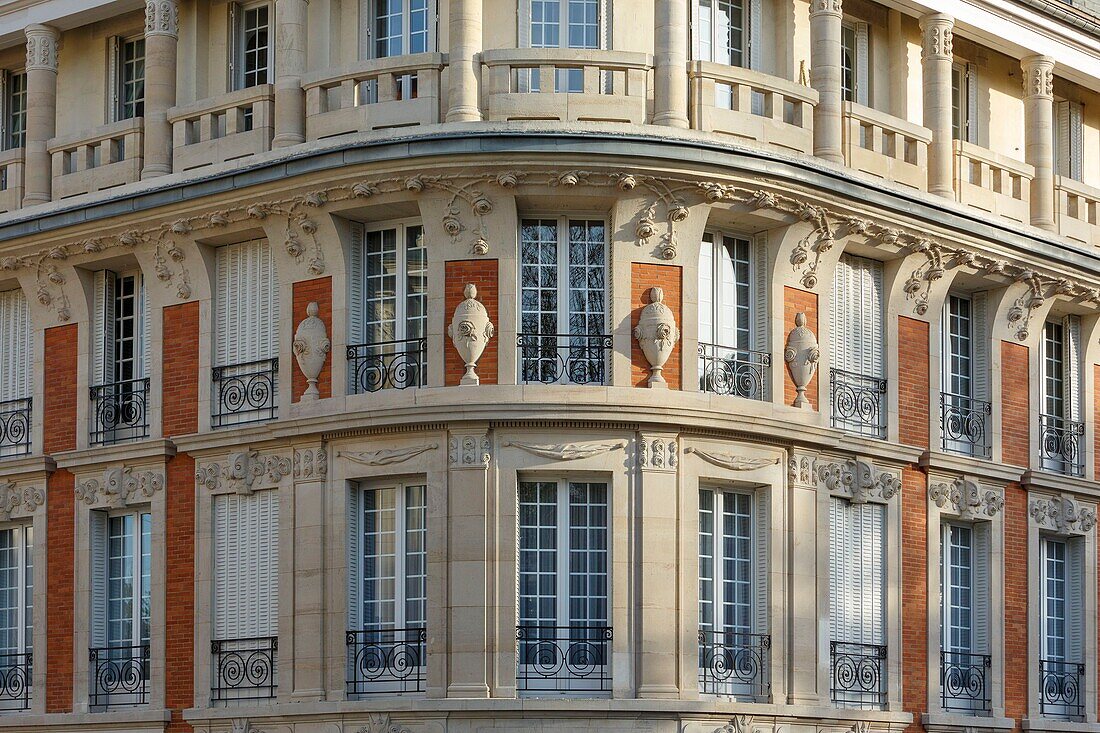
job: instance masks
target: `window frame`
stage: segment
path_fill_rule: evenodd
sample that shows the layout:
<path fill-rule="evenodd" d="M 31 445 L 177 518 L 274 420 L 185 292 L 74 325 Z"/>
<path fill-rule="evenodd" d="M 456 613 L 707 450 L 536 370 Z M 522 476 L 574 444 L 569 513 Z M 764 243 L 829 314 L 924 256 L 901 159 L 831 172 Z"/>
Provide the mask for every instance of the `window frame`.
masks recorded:
<path fill-rule="evenodd" d="M 525 311 L 523 305 L 523 270 L 525 263 L 523 252 L 523 228 L 529 222 L 554 222 L 556 229 L 556 282 L 554 287 L 557 291 L 555 333 L 573 336 L 610 335 L 610 281 L 611 269 L 609 260 L 611 251 L 609 224 L 607 217 L 565 214 L 546 216 L 532 214 L 520 217 L 518 222 L 517 285 L 519 333 L 531 335 L 550 335 L 540 332 L 528 332 L 523 327 L 523 318 L 525 313 L 537 311 Z M 569 258 L 569 227 L 572 222 L 582 222 L 588 225 L 599 223 L 603 228 L 602 266 L 604 271 L 602 291 L 602 310 L 599 314 L 603 320 L 604 328 L 601 333 L 589 331 L 573 333 L 569 324 L 572 313 L 570 306 L 569 288 L 561 285 L 569 282 L 570 263 Z M 586 319 L 596 315 L 584 310 Z M 545 312 L 540 309 L 537 313 L 541 316 Z M 540 284 L 540 290 L 545 288 Z"/>
<path fill-rule="evenodd" d="M 870 108 L 871 92 L 870 85 L 873 66 L 871 62 L 871 37 L 870 24 L 864 21 L 846 16 L 842 21 L 841 30 L 841 62 L 840 66 L 842 94 L 842 100 Z M 851 70 L 851 87 L 845 83 L 845 58 L 850 54 Z M 846 45 L 849 34 L 851 38 L 851 46 Z"/>
<path fill-rule="evenodd" d="M 273 0 L 262 0 L 258 2 L 240 3 L 229 3 L 230 25 L 229 63 L 228 67 L 231 92 L 274 83 L 275 65 L 275 4 Z M 265 8 L 267 12 L 266 33 L 266 65 L 262 67 L 264 71 L 264 80 L 248 84 L 249 73 L 259 75 L 259 66 L 251 72 L 247 70 L 247 35 L 249 31 L 245 24 L 249 13 Z"/>
<path fill-rule="evenodd" d="M 412 4 L 416 0 L 398 0 L 402 6 L 400 15 L 403 23 L 401 35 L 401 53 L 378 54 L 379 37 L 377 33 L 379 5 L 385 0 L 362 0 L 360 7 L 361 18 L 359 23 L 360 47 L 360 57 L 364 59 L 391 58 L 419 53 L 428 53 L 435 52 L 437 48 L 438 26 L 438 0 L 424 0 L 425 28 L 423 32 L 425 36 L 425 49 L 416 51 L 411 51 L 413 33 L 411 20 L 413 16 Z"/>
<path fill-rule="evenodd" d="M 428 325 L 428 292 L 426 283 L 423 292 L 419 294 L 423 301 L 423 314 L 412 318 L 421 322 L 421 334 L 414 336 L 409 335 L 410 318 L 408 312 L 410 293 L 410 273 L 408 267 L 409 251 L 408 238 L 413 229 L 420 229 L 421 245 L 415 249 L 424 250 L 424 268 L 419 271 L 426 282 L 430 272 L 429 248 L 426 229 L 419 218 L 408 218 L 382 223 L 354 224 L 356 231 L 353 237 L 351 257 L 351 289 L 350 298 L 352 311 L 349 315 L 350 345 L 372 345 L 386 342 L 367 339 L 368 326 L 367 311 L 369 300 L 367 292 L 367 248 L 370 235 L 390 231 L 396 232 L 394 273 L 396 285 L 394 289 L 394 315 L 389 321 L 393 323 L 393 338 L 385 341 L 399 341 L 417 338 L 423 339 L 427 337 Z"/>
<path fill-rule="evenodd" d="M 146 71 L 147 65 L 146 38 L 143 33 L 125 36 L 112 36 L 109 40 L 109 58 L 108 65 L 109 71 L 108 122 L 116 122 L 144 117 Z M 128 104 L 125 99 L 127 86 L 133 86 L 141 91 L 140 95 L 135 94 L 133 101 Z M 139 60 L 141 67 L 142 75 L 127 80 L 127 70 L 135 67 Z M 140 43 L 140 55 L 135 54 L 134 59 L 128 61 L 126 55 L 128 47 L 136 48 Z"/>
<path fill-rule="evenodd" d="M 12 150 L 25 147 L 28 93 L 27 74 L 26 69 L 3 71 L 3 133 L 1 142 L 4 150 Z M 22 87 L 20 91 L 16 91 L 14 82 L 17 78 L 22 80 Z M 16 110 L 15 99 L 22 99 L 21 109 Z M 18 117 L 21 121 L 21 128 L 17 133 L 15 121 Z M 8 186 L 5 180 L 5 188 Z"/>
<path fill-rule="evenodd" d="M 0 651 L 0 657 L 34 653 L 34 597 L 35 593 L 34 584 L 35 545 L 33 521 L 17 520 L 0 525 L 0 532 L 12 532 L 15 539 L 12 546 L 16 548 L 16 615 L 17 619 L 16 632 L 16 645 L 9 651 Z M 18 667 L 18 663 L 6 663 L 3 667 Z"/>
<path fill-rule="evenodd" d="M 148 505 L 126 509 L 105 512 L 105 538 L 107 542 L 104 587 L 106 594 L 103 600 L 104 604 L 106 635 L 103 640 L 104 646 L 137 647 L 150 644 L 152 625 L 151 613 L 152 593 L 152 509 Z M 129 557 L 132 574 L 129 601 L 132 605 L 130 619 L 112 619 L 111 611 L 112 603 L 117 600 L 127 600 L 125 596 L 114 598 L 111 593 L 112 580 L 111 568 L 114 558 L 111 547 L 114 537 L 111 530 L 113 521 L 131 519 L 135 521 L 126 538 L 133 542 L 133 550 Z M 112 640 L 111 626 L 113 622 L 130 623 L 131 631 L 129 640 Z M 149 565 L 148 588 L 145 581 L 145 563 L 148 559 Z M 147 597 L 150 605 L 142 608 Z"/>

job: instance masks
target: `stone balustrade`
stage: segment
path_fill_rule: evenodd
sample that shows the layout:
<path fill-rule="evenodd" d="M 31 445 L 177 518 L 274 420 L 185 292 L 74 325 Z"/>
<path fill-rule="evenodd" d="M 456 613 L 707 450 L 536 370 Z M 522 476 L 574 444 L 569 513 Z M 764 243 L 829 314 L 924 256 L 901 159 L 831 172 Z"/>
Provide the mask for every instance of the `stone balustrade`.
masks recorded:
<path fill-rule="evenodd" d="M 753 70 L 709 62 L 694 62 L 689 66 L 692 126 L 703 131 L 726 134 L 795 152 L 811 154 L 813 150 L 813 110 L 819 94 L 811 88 Z"/>
<path fill-rule="evenodd" d="M 51 138 L 47 147 L 52 166 L 52 196 L 54 200 L 115 187 L 139 180 L 143 161 L 143 119 L 139 117 L 108 124 L 74 135 Z"/>
<path fill-rule="evenodd" d="M 1100 245 L 1100 190 L 1064 176 L 1056 176 L 1054 180 L 1056 203 L 1056 214 L 1059 233 L 1071 239 L 1090 245 Z"/>
<path fill-rule="evenodd" d="M 646 109 L 652 58 L 646 53 L 600 50 L 543 48 L 485 50 L 481 55 L 482 67 L 483 106 L 490 121 L 554 120 L 565 122 L 613 122 L 644 124 L 647 120 Z"/>
<path fill-rule="evenodd" d="M 306 75 L 301 83 L 306 95 L 306 136 L 309 141 L 349 133 L 438 123 L 441 118 L 441 73 L 447 62 L 445 53 L 421 53 L 358 62 L 348 67 L 329 69 Z"/>
<path fill-rule="evenodd" d="M 932 132 L 926 128 L 865 106 L 849 102 L 844 102 L 844 148 L 846 165 L 866 173 L 922 191 L 927 189 L 927 173 L 928 147 L 932 139 Z"/>
<path fill-rule="evenodd" d="M 246 157 L 270 150 L 274 129 L 274 86 L 267 84 L 249 88 L 171 108 L 168 112 L 168 119 L 173 131 L 173 170 L 177 172 Z"/>
<path fill-rule="evenodd" d="M 966 205 L 1023 223 L 1030 222 L 1030 184 L 1034 174 L 1033 166 L 964 141 L 953 140 L 954 184 L 956 200 Z"/>
<path fill-rule="evenodd" d="M 20 147 L 0 152 L 0 214 L 15 210 L 21 207 L 24 190 L 24 149 Z"/>

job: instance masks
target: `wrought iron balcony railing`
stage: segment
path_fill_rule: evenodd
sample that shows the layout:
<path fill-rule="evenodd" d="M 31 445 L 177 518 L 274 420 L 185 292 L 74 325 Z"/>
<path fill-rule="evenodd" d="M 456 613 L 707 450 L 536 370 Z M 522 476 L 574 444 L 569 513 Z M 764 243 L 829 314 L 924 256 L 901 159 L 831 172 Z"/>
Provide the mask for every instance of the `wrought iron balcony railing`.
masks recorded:
<path fill-rule="evenodd" d="M 1042 716 L 1074 720 L 1082 718 L 1085 710 L 1084 701 L 1085 665 L 1056 660 L 1040 659 L 1039 666 L 1040 679 L 1039 679 L 1040 711 Z"/>
<path fill-rule="evenodd" d="M 277 414 L 277 379 L 279 363 L 278 358 L 212 368 L 212 427 L 223 427 L 273 419 Z"/>
<path fill-rule="evenodd" d="M 148 437 L 149 428 L 147 401 L 149 379 L 143 378 L 90 387 L 90 395 L 92 403 L 90 434 L 91 445 L 103 445 Z"/>
<path fill-rule="evenodd" d="M 25 398 L 0 402 L 0 457 L 26 455 L 30 453 L 31 447 L 31 434 L 32 402 L 31 398 Z"/>
<path fill-rule="evenodd" d="M 254 637 L 236 639 L 212 640 L 211 645 L 213 672 L 211 691 L 212 703 L 273 699 L 277 691 L 277 659 L 278 637 Z"/>
<path fill-rule="evenodd" d="M 347 631 L 346 636 L 348 655 L 347 695 L 352 699 L 373 694 L 393 694 L 423 691 L 426 677 L 426 630 L 420 626 L 411 628 Z"/>
<path fill-rule="evenodd" d="M 149 663 L 149 644 L 137 645 L 109 646 L 89 649 L 89 669 L 92 676 L 89 703 L 93 709 L 104 710 L 120 707 L 146 704 L 148 699 Z"/>
<path fill-rule="evenodd" d="M 1039 439 L 1040 453 L 1040 465 L 1042 469 L 1077 477 L 1083 476 L 1084 469 L 1083 460 L 1084 423 L 1065 419 L 1059 416 L 1041 414 Z"/>
<path fill-rule="evenodd" d="M 599 693 L 611 691 L 611 654 L 612 628 L 607 626 L 517 626 L 517 690 L 530 695 L 546 694 Z"/>
<path fill-rule="evenodd" d="M 426 381 L 426 339 L 409 339 L 368 344 L 347 346 L 350 390 L 354 394 L 369 393 L 384 389 L 403 389 L 423 386 Z"/>
<path fill-rule="evenodd" d="M 942 447 L 944 451 L 987 459 L 991 458 L 991 427 L 990 423 L 992 406 L 989 401 L 948 393 L 940 393 Z"/>
<path fill-rule="evenodd" d="M 521 383 L 567 383 L 581 385 L 603 385 L 608 383 L 612 336 L 595 334 L 519 334 L 516 341 Z"/>
<path fill-rule="evenodd" d="M 941 705 L 944 711 L 979 715 L 989 713 L 991 706 L 990 675 L 992 658 L 988 655 L 958 652 L 941 651 L 940 673 L 941 695 Z"/>
<path fill-rule="evenodd" d="M 703 694 L 726 695 L 766 702 L 770 694 L 769 655 L 770 645 L 770 635 L 718 631 L 702 629 L 698 632 L 699 650 L 699 691 Z"/>
<path fill-rule="evenodd" d="M 732 348 L 719 345 L 700 343 L 698 347 L 700 364 L 700 389 L 704 391 L 756 400 L 766 400 L 771 356 L 769 352 Z"/>
<path fill-rule="evenodd" d="M 831 645 L 831 697 L 833 704 L 839 707 L 876 710 L 884 709 L 887 701 L 886 677 L 887 673 L 887 647 L 883 645 L 864 644 L 833 641 Z"/>
<path fill-rule="evenodd" d="M 887 386 L 887 379 L 833 369 L 830 375 L 831 385 L 832 427 L 878 439 L 886 438 L 886 420 L 885 401 Z"/>
<path fill-rule="evenodd" d="M 28 652 L 0 654 L 0 711 L 17 711 L 29 709 L 33 679 L 32 653 Z"/>

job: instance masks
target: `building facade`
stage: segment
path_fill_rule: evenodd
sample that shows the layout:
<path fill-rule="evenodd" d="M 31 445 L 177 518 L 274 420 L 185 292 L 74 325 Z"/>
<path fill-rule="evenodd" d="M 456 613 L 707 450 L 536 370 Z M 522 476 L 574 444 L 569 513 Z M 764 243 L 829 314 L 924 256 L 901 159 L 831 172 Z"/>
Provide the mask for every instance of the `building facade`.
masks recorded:
<path fill-rule="evenodd" d="M 242 733 L 442 733 L 602 730 L 626 733 L 866 733 L 870 731 L 1098 731 L 1097 507 L 1100 497 L 1100 26 L 1097 7 L 1044 0 L 811 0 L 334 0 L 206 1 L 9 0 L 0 11 L 0 730 Z"/>

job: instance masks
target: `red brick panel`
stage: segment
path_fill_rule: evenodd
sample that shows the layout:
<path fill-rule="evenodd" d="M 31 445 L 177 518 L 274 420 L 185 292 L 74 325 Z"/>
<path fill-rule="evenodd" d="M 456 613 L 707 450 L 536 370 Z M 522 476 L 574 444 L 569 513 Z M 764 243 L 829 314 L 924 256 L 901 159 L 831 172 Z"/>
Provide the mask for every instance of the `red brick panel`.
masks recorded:
<path fill-rule="evenodd" d="M 1004 587 L 1005 623 L 1004 646 L 1005 670 L 1005 717 L 1020 720 L 1028 714 L 1028 673 L 1030 666 L 1025 662 L 1028 658 L 1028 531 L 1027 492 L 1018 484 L 1009 484 L 1005 489 L 1004 526 L 1004 542 L 1005 572 Z"/>
<path fill-rule="evenodd" d="M 172 723 L 168 726 L 168 731 L 190 731 L 192 726 L 182 721 L 182 711 L 194 705 L 194 643 L 195 483 L 194 479 L 195 461 L 190 455 L 180 453 L 168 461 L 166 483 L 166 633 L 165 644 L 166 654 L 165 691 L 167 708 L 172 711 Z"/>
<path fill-rule="evenodd" d="M 162 373 L 162 431 L 165 438 L 193 433 L 198 431 L 199 355 L 199 302 L 192 302 L 163 308 Z"/>
<path fill-rule="evenodd" d="M 464 299 L 464 289 L 467 284 L 474 284 L 477 289 L 477 299 L 485 306 L 491 322 L 499 329 L 498 282 L 498 261 L 494 259 L 477 259 L 445 262 L 445 302 L 444 323 L 449 325 L 456 308 Z M 490 339 L 484 352 L 478 362 L 476 372 L 482 384 L 497 384 L 499 334 Z M 465 366 L 450 340 L 446 339 L 444 363 L 446 386 L 457 386 L 465 372 Z"/>
<path fill-rule="evenodd" d="M 929 323 L 902 316 L 898 320 L 899 408 L 899 438 L 901 443 L 920 448 L 928 448 L 930 438 L 930 408 Z"/>
<path fill-rule="evenodd" d="M 46 454 L 76 449 L 76 441 L 78 328 L 75 323 L 46 329 L 44 347 L 44 404 L 43 419 L 44 430 L 43 449 Z"/>
<path fill-rule="evenodd" d="M 797 313 L 804 313 L 806 317 L 806 325 L 817 337 L 819 333 L 818 312 L 818 297 L 816 293 L 795 288 L 784 286 L 784 333 L 789 334 L 795 327 L 795 318 Z M 796 398 L 796 389 L 789 372 L 784 366 L 780 365 L 784 373 L 784 404 L 793 405 Z M 818 388 L 818 376 L 816 371 L 807 388 L 806 397 L 814 411 L 819 409 Z"/>
<path fill-rule="evenodd" d="M 318 317 L 323 321 L 330 338 L 332 333 L 332 277 L 323 277 L 310 280 L 293 283 L 293 313 L 292 322 L 294 330 L 306 316 L 307 305 L 311 302 L 317 302 L 319 310 Z M 318 380 L 318 388 L 321 400 L 332 396 L 332 376 L 331 371 L 332 357 L 331 352 L 326 359 Z M 304 374 L 294 366 L 292 380 L 292 402 L 299 402 L 308 385 Z"/>
<path fill-rule="evenodd" d="M 902 536 L 902 570 L 903 704 L 904 710 L 913 714 L 915 722 L 907 728 L 908 733 L 924 731 L 919 719 L 927 707 L 928 683 L 928 657 L 927 653 L 928 627 L 927 521 L 928 523 L 926 475 L 914 467 L 905 467 L 902 474 L 902 505 L 903 513 Z"/>
<path fill-rule="evenodd" d="M 1004 463 L 1027 468 L 1030 464 L 1029 352 L 1026 346 L 1005 341 L 1001 341 L 1001 371 L 1002 459 Z"/>
<path fill-rule="evenodd" d="M 46 571 L 47 599 L 46 660 L 47 678 L 45 696 L 45 712 L 50 713 L 72 712 L 73 707 L 73 687 L 74 579 L 75 479 L 67 470 L 58 470 L 49 477 L 47 485 L 47 556 Z"/>
<path fill-rule="evenodd" d="M 639 321 L 642 311 L 651 301 L 651 288 L 660 286 L 664 292 L 663 303 L 672 310 L 677 326 L 682 326 L 682 270 L 681 266 L 633 263 L 631 267 L 631 363 L 632 383 L 638 387 L 647 387 L 650 374 L 650 366 L 633 332 Z M 662 374 L 670 389 L 681 389 L 682 360 L 681 355 L 682 342 L 678 340 L 664 366 Z"/>

